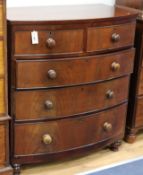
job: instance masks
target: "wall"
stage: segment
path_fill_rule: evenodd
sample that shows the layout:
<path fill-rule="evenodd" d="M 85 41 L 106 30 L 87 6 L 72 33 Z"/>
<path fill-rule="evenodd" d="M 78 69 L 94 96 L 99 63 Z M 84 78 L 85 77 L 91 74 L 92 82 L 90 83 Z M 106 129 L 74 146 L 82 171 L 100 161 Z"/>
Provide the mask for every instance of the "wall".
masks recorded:
<path fill-rule="evenodd" d="M 7 5 L 8 7 L 23 6 L 38 6 L 42 5 L 40 6 L 49 5 L 57 5 L 72 4 L 89 4 L 102 3 L 106 4 L 113 5 L 115 0 L 68 0 L 70 1 L 66 0 L 7 0 Z"/>

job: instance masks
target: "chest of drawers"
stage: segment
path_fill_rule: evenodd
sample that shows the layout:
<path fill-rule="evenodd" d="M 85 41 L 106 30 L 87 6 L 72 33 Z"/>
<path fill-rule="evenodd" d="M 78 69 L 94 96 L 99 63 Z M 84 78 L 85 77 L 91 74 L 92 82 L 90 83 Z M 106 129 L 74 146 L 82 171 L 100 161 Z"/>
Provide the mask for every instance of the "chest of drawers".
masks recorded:
<path fill-rule="evenodd" d="M 7 94 L 7 67 L 6 48 L 6 1 L 4 0 L 0 0 L 0 175 L 12 175 L 12 169 L 9 164 L 9 121 L 10 117 L 8 115 L 8 109 Z"/>
<path fill-rule="evenodd" d="M 11 133 L 13 133 L 11 141 L 11 161 L 17 169 L 20 164 L 24 164 L 65 159 L 67 157 L 77 156 L 94 149 L 110 146 L 113 150 L 117 150 L 121 140 L 124 135 L 130 76 L 133 70 L 134 56 L 135 51 L 133 47 L 134 39 L 136 14 L 119 8 L 102 5 L 90 6 L 84 6 L 28 8 L 9 9 L 8 14 L 9 57 L 9 73 L 10 85 L 9 89 L 10 107 L 10 113 L 12 120 Z M 37 16 L 37 10 L 41 12 Z"/>
<path fill-rule="evenodd" d="M 136 134 L 138 131 L 143 129 L 143 85 L 143 53 L 143 11 L 142 13 L 143 5 L 143 1 L 141 0 L 131 1 L 133 0 L 127 1 L 117 0 L 116 3 L 120 5 L 123 8 L 132 8 L 133 11 L 134 9 L 138 12 L 138 16 L 137 21 L 135 43 L 136 51 L 135 58 L 136 56 L 134 68 L 134 73 L 132 74 L 131 81 L 130 96 L 128 112 L 126 131 L 126 136 L 125 138 L 127 142 L 132 143 L 135 141 L 136 135 Z"/>

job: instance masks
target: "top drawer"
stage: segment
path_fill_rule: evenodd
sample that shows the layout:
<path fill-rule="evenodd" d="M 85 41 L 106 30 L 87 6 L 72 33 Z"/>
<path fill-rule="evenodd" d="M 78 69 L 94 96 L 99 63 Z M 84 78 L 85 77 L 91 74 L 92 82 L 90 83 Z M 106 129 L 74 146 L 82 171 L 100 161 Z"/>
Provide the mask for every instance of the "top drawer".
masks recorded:
<path fill-rule="evenodd" d="M 88 28 L 87 39 L 87 52 L 98 51 L 102 51 L 102 50 L 119 48 L 133 45 L 134 41 L 135 27 L 135 23 L 127 23 L 129 24 L 125 24 L 117 26 L 98 27 L 92 27 Z"/>
<path fill-rule="evenodd" d="M 47 31 L 44 29 L 39 31 L 38 32 L 37 36 L 33 36 L 33 41 L 34 39 L 34 37 L 38 37 L 38 41 L 39 40 L 37 44 L 33 44 L 32 41 L 32 32 L 34 31 L 16 31 L 15 34 L 15 48 L 14 52 L 16 55 L 25 54 L 23 55 L 30 54 L 42 54 L 53 55 L 67 53 L 78 53 L 82 52 L 83 48 L 83 31 L 82 29 L 70 30 L 63 30 Z"/>

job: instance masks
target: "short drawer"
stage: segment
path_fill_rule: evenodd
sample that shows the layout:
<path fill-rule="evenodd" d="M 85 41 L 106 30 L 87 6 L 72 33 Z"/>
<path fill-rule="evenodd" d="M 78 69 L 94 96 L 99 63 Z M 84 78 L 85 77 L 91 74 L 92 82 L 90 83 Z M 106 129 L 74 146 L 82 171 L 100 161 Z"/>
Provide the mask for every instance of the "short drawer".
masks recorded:
<path fill-rule="evenodd" d="M 14 45 L 15 49 L 14 51 L 15 55 L 19 55 L 36 54 L 47 54 L 52 55 L 56 54 L 73 53 L 79 53 L 83 51 L 83 30 L 81 29 L 78 29 L 74 30 L 65 30 L 45 31 L 41 31 L 43 30 L 37 31 L 38 33 L 39 43 L 37 44 L 32 44 L 31 31 L 16 31 L 15 34 L 15 41 Z"/>
<path fill-rule="evenodd" d="M 126 77 L 100 83 L 96 84 L 85 85 L 79 86 L 62 88 L 45 90 L 37 90 L 21 91 L 17 91 L 13 92 L 14 95 L 12 101 L 14 106 L 11 108 L 15 110 L 13 115 L 16 116 L 16 120 L 44 119 L 49 119 L 66 117 L 82 113 L 86 113 L 90 111 L 95 111 L 110 107 L 126 101 L 128 96 L 128 90 L 129 78 L 127 75 Z M 124 90 L 120 87 L 123 85 L 124 86 Z"/>
<path fill-rule="evenodd" d="M 95 144 L 103 140 L 107 140 L 111 138 L 118 137 L 123 137 L 124 133 L 126 113 L 126 104 L 124 104 L 112 109 L 103 112 L 85 116 L 83 117 L 60 120 L 56 120 L 47 122 L 36 123 L 26 124 L 16 124 L 14 132 L 15 134 L 15 141 L 14 146 L 15 144 L 14 152 L 15 156 L 18 155 L 23 155 L 43 153 L 56 153 L 71 150 L 78 148 Z M 25 146 L 19 146 L 23 144 Z"/>
<path fill-rule="evenodd" d="M 142 66 L 141 71 L 139 76 L 138 89 L 138 95 L 143 95 L 143 68 Z"/>
<path fill-rule="evenodd" d="M 114 49 L 123 47 L 130 46 L 134 44 L 135 24 L 136 23 L 127 23 L 129 24 L 124 24 L 115 26 L 103 27 L 92 27 L 88 28 L 87 41 L 87 52 L 98 51 L 100 51 L 108 49 Z"/>
<path fill-rule="evenodd" d="M 142 127 L 143 125 L 143 96 L 137 98 L 136 107 L 136 113 L 134 114 L 135 116 L 135 127 Z"/>
<path fill-rule="evenodd" d="M 43 87 L 66 86 L 87 83 L 96 82 L 96 81 L 109 79 L 132 73 L 133 69 L 134 55 L 134 49 L 130 49 L 130 50 L 99 56 L 95 56 L 79 58 L 59 59 L 53 59 L 45 61 L 18 61 L 14 64 L 16 64 L 16 82 L 14 82 L 14 86 L 17 88 L 34 88 Z"/>

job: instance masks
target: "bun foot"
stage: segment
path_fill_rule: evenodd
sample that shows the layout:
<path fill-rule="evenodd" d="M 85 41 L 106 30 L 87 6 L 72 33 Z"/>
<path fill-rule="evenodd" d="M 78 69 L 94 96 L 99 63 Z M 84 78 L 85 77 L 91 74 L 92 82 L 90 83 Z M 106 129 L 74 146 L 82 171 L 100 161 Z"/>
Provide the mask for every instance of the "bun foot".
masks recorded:
<path fill-rule="evenodd" d="M 21 170 L 20 165 L 21 164 L 15 164 L 13 165 L 14 171 L 14 175 L 20 175 Z"/>
<path fill-rule="evenodd" d="M 126 135 L 124 139 L 127 143 L 131 143 L 131 144 L 135 142 L 136 138 L 136 135 L 134 134 L 129 134 L 131 135 Z"/>
<path fill-rule="evenodd" d="M 122 144 L 121 140 L 119 140 L 115 142 L 110 145 L 109 147 L 112 151 L 117 152 L 119 150 L 119 146 L 121 146 L 121 142 Z"/>

